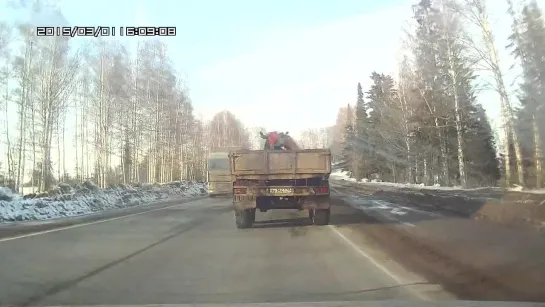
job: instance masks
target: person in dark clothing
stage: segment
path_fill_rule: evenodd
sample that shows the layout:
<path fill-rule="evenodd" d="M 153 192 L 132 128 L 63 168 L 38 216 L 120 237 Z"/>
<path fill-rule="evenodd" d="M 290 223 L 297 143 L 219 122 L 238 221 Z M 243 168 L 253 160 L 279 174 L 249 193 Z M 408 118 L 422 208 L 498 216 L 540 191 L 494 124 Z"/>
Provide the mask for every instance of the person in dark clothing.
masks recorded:
<path fill-rule="evenodd" d="M 265 150 L 270 150 L 272 146 L 272 150 L 298 150 L 299 148 L 293 140 L 288 134 L 288 132 L 281 132 L 279 133 L 275 131 L 274 132 L 270 132 L 266 134 L 260 132 L 261 137 L 266 140 L 264 147 Z"/>

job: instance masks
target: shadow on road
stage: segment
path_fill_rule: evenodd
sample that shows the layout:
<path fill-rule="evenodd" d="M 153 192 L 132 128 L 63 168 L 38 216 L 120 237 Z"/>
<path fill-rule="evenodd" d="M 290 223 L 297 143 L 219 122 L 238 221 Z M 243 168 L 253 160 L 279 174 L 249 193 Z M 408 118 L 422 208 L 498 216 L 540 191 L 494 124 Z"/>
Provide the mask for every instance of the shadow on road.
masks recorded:
<path fill-rule="evenodd" d="M 332 197 L 333 203 L 331 209 L 331 219 L 330 224 L 335 226 L 352 225 L 383 225 L 409 223 L 416 223 L 434 220 L 441 218 L 447 218 L 444 216 L 440 216 L 431 212 L 427 212 L 422 209 L 417 211 L 413 211 L 406 209 L 408 206 L 401 209 L 393 205 L 390 207 L 384 205 L 373 208 L 373 206 L 361 206 L 359 208 L 344 198 L 337 196 Z M 365 198 L 371 199 L 369 196 Z"/>
<path fill-rule="evenodd" d="M 312 225 L 308 217 L 293 217 L 295 218 L 283 219 L 276 219 L 257 221 L 254 222 L 253 228 L 275 228 L 298 227 L 303 227 Z"/>
<path fill-rule="evenodd" d="M 345 204 L 339 205 L 340 201 L 336 201 L 336 205 L 332 206 L 330 221 L 330 225 L 336 226 L 358 224 L 384 224 L 384 223 L 372 218 L 363 212 L 349 207 Z M 267 220 L 263 220 L 255 221 L 252 228 L 262 229 L 271 228 L 278 228 L 301 227 L 314 226 L 310 219 L 307 217 L 294 217 L 292 218 L 286 218 L 276 219 L 272 218 Z"/>
<path fill-rule="evenodd" d="M 545 301 L 545 262 L 542 257 L 545 250 L 545 242 L 541 234 L 521 229 L 511 229 L 495 224 L 471 220 L 488 206 L 487 214 L 493 213 L 489 207 L 498 206 L 501 210 L 508 206 L 517 208 L 518 203 L 511 202 L 501 203 L 491 198 L 470 199 L 460 195 L 456 195 L 457 191 L 445 191 L 440 195 L 430 195 L 425 191 L 414 191 L 410 192 L 377 190 L 372 193 L 358 193 L 351 189 L 345 189 L 346 194 L 339 188 L 340 196 L 335 195 L 332 210 L 332 225 L 346 225 L 354 232 L 379 245 L 396 261 L 425 277 L 429 282 L 440 284 L 448 291 L 462 299 L 477 300 Z M 406 209 L 405 213 L 395 217 L 394 209 Z M 412 227 L 390 227 L 410 223 Z M 360 200 L 359 206 L 351 200 Z M 508 215 L 494 217 L 499 219 Z M 378 204 L 371 201 L 378 200 Z"/>
<path fill-rule="evenodd" d="M 367 215 L 363 214 L 363 212 L 341 213 L 334 211 L 339 211 L 339 208 L 334 208 L 331 218 L 330 224 L 336 226 L 348 225 L 357 224 L 377 224 L 379 221 L 372 219 Z"/>
<path fill-rule="evenodd" d="M 500 191 L 483 192 L 482 197 L 477 197 L 478 191 L 470 191 L 471 196 L 466 195 L 466 191 L 452 190 L 441 191 L 437 190 L 395 189 L 382 189 L 378 187 L 371 188 L 364 186 L 352 186 L 344 184 L 335 188 L 335 193 L 331 195 L 336 205 L 343 207 L 349 207 L 366 213 L 354 215 L 354 210 L 338 210 L 337 215 L 340 215 L 334 223 L 339 225 L 363 223 L 397 224 L 406 222 L 415 224 L 419 222 L 450 218 L 475 219 L 484 219 L 505 225 L 514 226 L 531 227 L 540 220 L 545 217 L 545 209 L 543 214 L 524 206 L 536 207 L 543 198 L 525 194 L 513 194 L 509 192 L 500 197 Z"/>
<path fill-rule="evenodd" d="M 383 292 L 385 296 L 390 297 L 395 296 L 394 292 L 402 289 L 413 286 L 429 285 L 432 283 L 426 282 L 414 282 L 412 283 L 408 283 L 390 286 L 379 287 L 375 288 L 369 288 L 357 290 L 340 292 L 325 292 L 311 293 L 307 292 L 303 293 L 299 293 L 295 295 L 286 295 L 283 297 L 283 301 L 292 301 L 292 302 L 304 300 L 310 296 L 314 297 L 314 301 L 338 301 L 343 300 L 348 301 L 352 299 L 360 299 L 362 293 L 373 293 L 376 295 Z"/>
<path fill-rule="evenodd" d="M 444 214 L 455 217 L 472 217 L 476 212 L 480 211 L 483 206 L 490 201 L 490 199 L 483 197 L 472 198 L 461 196 L 451 192 L 433 193 L 433 194 L 422 191 L 398 191 L 393 191 L 379 190 L 373 193 L 373 197 L 395 203 L 407 205 L 420 210 Z"/>
<path fill-rule="evenodd" d="M 484 188 L 468 190 L 450 190 L 432 189 L 398 188 L 387 186 L 358 184 L 341 181 L 335 184 L 334 191 L 344 199 L 348 199 L 363 209 L 373 206 L 372 202 L 380 202 L 411 210 L 415 213 L 419 212 L 425 214 L 412 214 L 411 218 L 429 220 L 436 214 L 435 218 L 471 218 L 484 219 L 512 227 L 529 227 L 535 229 L 541 229 L 545 223 L 545 195 L 537 193 L 503 190 L 499 188 Z"/>

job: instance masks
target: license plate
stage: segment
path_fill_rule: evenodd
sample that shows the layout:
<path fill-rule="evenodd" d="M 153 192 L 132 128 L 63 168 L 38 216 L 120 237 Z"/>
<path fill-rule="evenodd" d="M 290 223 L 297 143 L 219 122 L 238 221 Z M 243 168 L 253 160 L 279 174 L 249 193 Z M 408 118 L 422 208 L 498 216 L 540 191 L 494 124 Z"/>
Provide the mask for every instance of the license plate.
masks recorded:
<path fill-rule="evenodd" d="M 291 188 L 270 188 L 269 191 L 269 193 L 274 194 L 289 194 L 293 193 L 293 189 Z"/>

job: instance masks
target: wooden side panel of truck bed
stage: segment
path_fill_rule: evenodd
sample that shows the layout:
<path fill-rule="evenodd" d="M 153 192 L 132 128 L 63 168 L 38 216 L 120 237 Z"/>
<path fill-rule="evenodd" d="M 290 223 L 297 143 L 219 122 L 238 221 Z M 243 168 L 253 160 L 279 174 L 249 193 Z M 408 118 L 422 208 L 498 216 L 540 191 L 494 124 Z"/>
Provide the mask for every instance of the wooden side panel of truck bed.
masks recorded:
<path fill-rule="evenodd" d="M 305 178 L 327 174 L 331 173 L 331 153 L 329 149 L 304 149 L 306 150 L 284 151 L 246 150 L 231 151 L 230 156 L 230 162 L 232 175 L 238 178 L 259 179 L 288 179 Z"/>

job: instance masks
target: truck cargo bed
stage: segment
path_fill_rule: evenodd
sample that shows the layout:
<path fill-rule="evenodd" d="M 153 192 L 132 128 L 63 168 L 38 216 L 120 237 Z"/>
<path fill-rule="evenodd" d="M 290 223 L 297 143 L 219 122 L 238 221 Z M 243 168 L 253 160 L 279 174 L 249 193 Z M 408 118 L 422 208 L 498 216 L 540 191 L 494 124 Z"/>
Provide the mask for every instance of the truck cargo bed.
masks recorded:
<path fill-rule="evenodd" d="M 285 151 L 251 150 L 242 150 L 232 151 L 229 156 L 230 158 L 231 174 L 237 179 L 291 179 L 310 178 L 331 173 L 331 153 L 329 149 L 303 149 L 305 150 Z"/>

